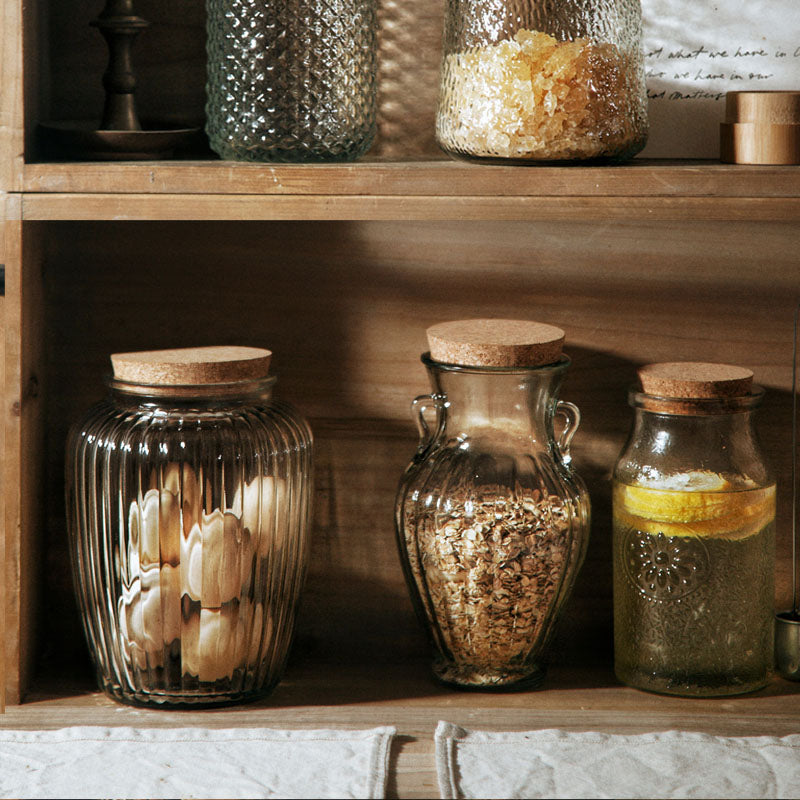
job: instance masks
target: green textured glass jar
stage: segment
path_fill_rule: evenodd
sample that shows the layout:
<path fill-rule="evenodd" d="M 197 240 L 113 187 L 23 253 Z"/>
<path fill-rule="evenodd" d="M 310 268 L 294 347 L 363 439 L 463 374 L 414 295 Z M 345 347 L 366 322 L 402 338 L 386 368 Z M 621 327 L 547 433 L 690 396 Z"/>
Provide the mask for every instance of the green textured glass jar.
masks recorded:
<path fill-rule="evenodd" d="M 302 162 L 353 160 L 368 151 L 376 132 L 376 85 L 377 43 L 376 0 L 207 0 L 207 80 L 206 129 L 212 149 L 225 159 L 252 161 Z"/>
<path fill-rule="evenodd" d="M 647 135 L 647 101 L 641 38 L 642 21 L 640 0 L 447 0 L 440 91 L 435 131 L 440 146 L 451 155 L 473 159 L 518 163 L 620 160 L 632 157 L 645 146 Z"/>

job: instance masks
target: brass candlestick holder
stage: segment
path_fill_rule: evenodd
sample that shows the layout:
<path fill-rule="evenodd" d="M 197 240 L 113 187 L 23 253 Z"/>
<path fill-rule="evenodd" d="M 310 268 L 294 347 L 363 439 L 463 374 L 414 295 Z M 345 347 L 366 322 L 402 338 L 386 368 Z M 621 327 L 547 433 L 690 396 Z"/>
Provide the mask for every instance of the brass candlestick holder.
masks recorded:
<path fill-rule="evenodd" d="M 135 107 L 135 91 L 137 83 L 132 62 L 133 44 L 140 32 L 149 26 L 149 22 L 135 14 L 132 0 L 107 0 L 101 14 L 91 24 L 99 29 L 108 46 L 109 55 L 108 66 L 101 80 L 106 94 L 100 125 L 93 121 L 63 121 L 46 123 L 39 125 L 45 149 L 55 155 L 100 160 L 139 160 L 169 158 L 176 148 L 189 142 L 198 134 L 199 128 L 154 123 L 142 125 Z"/>

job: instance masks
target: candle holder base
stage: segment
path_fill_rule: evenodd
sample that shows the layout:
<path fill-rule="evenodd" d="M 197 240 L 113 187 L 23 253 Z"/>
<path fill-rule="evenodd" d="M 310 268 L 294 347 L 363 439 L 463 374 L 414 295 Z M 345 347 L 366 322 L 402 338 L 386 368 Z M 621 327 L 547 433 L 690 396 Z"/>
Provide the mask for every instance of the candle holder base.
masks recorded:
<path fill-rule="evenodd" d="M 127 161 L 171 158 L 176 151 L 198 145 L 201 140 L 200 127 L 181 127 L 164 123 L 152 122 L 141 130 L 99 130 L 95 121 L 57 121 L 40 124 L 38 128 L 43 152 L 49 158 Z"/>

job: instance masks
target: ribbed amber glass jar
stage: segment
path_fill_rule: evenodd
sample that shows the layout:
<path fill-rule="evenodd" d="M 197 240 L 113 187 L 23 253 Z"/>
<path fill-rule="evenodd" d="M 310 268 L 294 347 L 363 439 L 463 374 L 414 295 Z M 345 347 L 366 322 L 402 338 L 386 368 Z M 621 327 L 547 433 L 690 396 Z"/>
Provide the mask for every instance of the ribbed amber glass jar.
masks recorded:
<path fill-rule="evenodd" d="M 115 373 L 108 398 L 92 409 L 70 432 L 67 459 L 67 499 L 74 583 L 89 647 L 103 691 L 121 701 L 159 706 L 220 704 L 256 698 L 277 684 L 287 659 L 307 560 L 312 474 L 312 436 L 308 426 L 290 406 L 272 399 L 274 378 L 267 376 L 268 352 L 252 348 L 201 348 L 114 356 Z"/>

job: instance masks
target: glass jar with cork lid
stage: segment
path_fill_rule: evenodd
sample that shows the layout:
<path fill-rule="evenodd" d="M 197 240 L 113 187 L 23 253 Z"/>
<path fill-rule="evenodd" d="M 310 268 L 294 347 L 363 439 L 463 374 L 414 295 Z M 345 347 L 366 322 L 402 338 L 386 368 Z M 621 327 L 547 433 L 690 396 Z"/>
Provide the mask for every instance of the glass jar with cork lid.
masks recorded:
<path fill-rule="evenodd" d="M 295 612 L 307 562 L 312 472 L 312 436 L 307 424 L 290 406 L 271 397 L 275 378 L 269 375 L 270 350 L 247 347 L 209 347 L 114 354 L 109 398 L 94 407 L 70 432 L 67 455 L 67 501 L 73 575 L 83 625 L 102 690 L 123 702 L 156 706 L 225 704 L 257 698 L 275 686 L 283 671 L 293 633 Z"/>
<path fill-rule="evenodd" d="M 641 386 L 629 394 L 635 415 L 632 431 L 617 463 L 613 479 L 613 546 L 615 666 L 618 679 L 631 686 L 657 692 L 690 696 L 730 695 L 756 690 L 767 683 L 771 669 L 774 613 L 775 483 L 759 445 L 751 418 L 764 393 L 752 383 L 753 372 L 739 366 L 690 362 L 651 364 L 638 370 Z"/>
<path fill-rule="evenodd" d="M 455 156 L 506 163 L 617 161 L 632 157 L 645 146 L 647 135 L 647 101 L 641 38 L 641 0 L 500 0 L 447 0 L 445 16 L 443 54 L 436 124 L 437 141 L 446 152 Z"/>
<path fill-rule="evenodd" d="M 401 481 L 396 502 L 396 528 L 401 559 L 416 611 L 433 644 L 433 673 L 442 682 L 462 688 L 488 689 L 531 688 L 543 680 L 547 645 L 586 551 L 589 528 L 589 498 L 581 480 L 572 468 L 569 446 L 580 420 L 577 407 L 557 399 L 559 386 L 571 361 L 561 352 L 565 332 L 553 326 L 529 321 L 479 319 L 443 323 L 427 329 L 430 352 L 423 354 L 433 393 L 415 398 L 413 407 L 420 434 L 419 446 Z M 563 432 L 555 440 L 554 416 L 564 417 Z M 429 425 L 428 411 L 435 413 L 435 424 Z"/>

